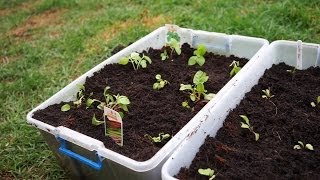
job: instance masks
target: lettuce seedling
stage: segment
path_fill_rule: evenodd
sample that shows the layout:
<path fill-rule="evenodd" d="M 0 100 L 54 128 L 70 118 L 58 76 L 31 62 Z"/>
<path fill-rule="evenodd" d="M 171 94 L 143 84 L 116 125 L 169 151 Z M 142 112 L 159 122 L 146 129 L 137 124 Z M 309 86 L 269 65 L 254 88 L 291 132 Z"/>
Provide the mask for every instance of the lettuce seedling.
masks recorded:
<path fill-rule="evenodd" d="M 254 132 L 253 128 L 254 127 L 250 125 L 248 117 L 245 115 L 240 115 L 240 116 L 243 120 L 245 122 L 240 122 L 241 124 L 241 128 L 243 128 L 247 129 L 252 133 L 255 135 L 255 140 L 258 141 L 259 139 L 259 135 L 260 137 L 259 133 Z"/>
<path fill-rule="evenodd" d="M 157 82 L 153 84 L 153 89 L 156 90 L 162 89 L 165 85 L 169 83 L 167 80 L 164 80 L 162 79 L 160 74 L 157 74 L 155 77 L 157 81 Z"/>
<path fill-rule="evenodd" d="M 204 83 L 207 82 L 209 77 L 207 76 L 205 72 L 201 71 L 199 71 L 194 75 L 193 82 L 194 83 L 193 85 L 187 84 L 188 85 L 180 84 L 180 91 L 188 91 L 190 95 L 190 99 L 193 101 L 197 101 L 201 100 L 202 95 L 203 96 L 205 100 L 211 100 L 215 95 L 216 94 L 210 93 L 206 94 L 207 90 L 205 90 Z"/>
<path fill-rule="evenodd" d="M 232 70 L 230 72 L 230 77 L 232 77 L 238 73 L 241 69 L 239 61 L 234 61 L 229 65 L 230 67 L 233 66 Z"/>
<path fill-rule="evenodd" d="M 296 145 L 292 148 L 300 150 L 298 149 L 305 149 L 313 151 L 314 149 L 312 145 L 310 144 L 303 145 L 305 144 L 301 141 L 298 141 L 298 145 Z"/>
<path fill-rule="evenodd" d="M 108 93 L 108 90 L 111 88 L 108 86 L 106 86 L 103 94 L 105 98 L 105 101 L 103 102 L 96 100 L 101 103 L 98 106 L 99 109 L 103 110 L 105 106 L 114 110 L 118 112 L 123 119 L 124 113 L 120 111 L 121 109 L 126 112 L 128 111 L 128 109 L 127 105 L 131 104 L 130 103 L 130 99 L 129 101 L 128 97 L 117 94 L 118 95 L 112 95 Z"/>
<path fill-rule="evenodd" d="M 105 121 L 101 121 L 96 118 L 95 113 L 92 118 L 92 125 L 93 125 L 97 126 L 103 124 L 104 122 Z"/>
<path fill-rule="evenodd" d="M 152 62 L 150 58 L 148 56 L 142 55 L 142 57 L 140 57 L 139 53 L 135 52 L 131 53 L 129 56 L 125 57 L 122 57 L 119 62 L 119 64 L 123 65 L 127 65 L 130 62 L 132 65 L 134 69 L 134 70 L 138 70 L 140 67 L 145 68 L 147 67 L 147 63 L 151 64 Z"/>
<path fill-rule="evenodd" d="M 201 175 L 208 176 L 209 178 L 209 180 L 210 180 L 214 179 L 216 175 L 214 175 L 214 170 L 210 169 L 211 168 L 204 169 L 200 169 L 202 168 L 198 169 L 198 173 Z"/>
<path fill-rule="evenodd" d="M 317 99 L 316 104 L 315 102 L 311 102 L 311 106 L 313 107 L 317 107 L 317 105 L 320 109 L 320 96 L 318 96 Z"/>
<path fill-rule="evenodd" d="M 153 137 L 148 134 L 145 134 L 144 136 L 151 140 L 153 143 L 160 143 L 164 140 L 170 138 L 170 134 L 166 134 L 162 132 L 156 137 Z"/>
<path fill-rule="evenodd" d="M 205 63 L 205 58 L 203 57 L 206 52 L 206 47 L 202 44 L 201 44 L 196 48 L 198 49 L 194 51 L 194 55 L 196 56 L 191 56 L 188 61 L 188 65 L 193 65 L 197 64 L 201 66 Z"/>

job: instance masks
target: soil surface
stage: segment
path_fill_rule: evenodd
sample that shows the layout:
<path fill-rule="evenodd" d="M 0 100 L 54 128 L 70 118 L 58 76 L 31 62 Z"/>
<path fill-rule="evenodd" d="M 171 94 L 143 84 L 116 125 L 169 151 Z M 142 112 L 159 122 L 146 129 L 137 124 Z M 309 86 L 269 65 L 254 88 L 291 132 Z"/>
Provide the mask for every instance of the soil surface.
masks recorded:
<path fill-rule="evenodd" d="M 124 145 L 125 146 L 121 147 L 114 143 L 112 139 L 104 135 L 104 125 L 94 126 L 90 122 L 94 113 L 98 119 L 103 120 L 103 111 L 93 107 L 86 109 L 84 102 L 79 108 L 72 107 L 68 112 L 61 112 L 60 109 L 63 103 L 52 105 L 43 110 L 35 111 L 34 118 L 55 126 L 64 126 L 99 140 L 105 144 L 105 147 L 131 158 L 140 161 L 144 161 L 150 159 L 166 142 L 155 144 L 143 135 L 158 136 L 160 132 L 168 133 L 173 136 L 205 105 L 205 101 L 194 104 L 189 99 L 189 95 L 179 90 L 181 83 L 186 84 L 191 84 L 195 73 L 199 70 L 206 72 L 210 79 L 205 83 L 205 87 L 209 92 L 216 93 L 230 80 L 229 73 L 232 68 L 228 66 L 233 60 L 240 61 L 241 68 L 247 61 L 245 58 L 228 57 L 207 53 L 205 55 L 206 63 L 201 67 L 197 65 L 191 66 L 186 65 L 188 60 L 193 54 L 194 49 L 185 43 L 182 47 L 182 53 L 179 57 L 174 53 L 172 58 L 162 62 L 160 55 L 163 51 L 151 49 L 144 53 L 152 59 L 152 63 L 145 69 L 141 69 L 134 71 L 130 63 L 125 66 L 117 64 L 108 65 L 91 77 L 86 79 L 85 88 L 85 99 L 91 93 L 93 93 L 92 98 L 103 100 L 103 91 L 106 86 L 111 86 L 110 93 L 115 94 L 126 95 L 130 100 L 129 111 L 123 119 Z M 153 90 L 152 85 L 156 82 L 155 75 L 160 73 L 162 77 L 170 83 L 160 90 Z M 194 111 L 182 107 L 181 103 L 186 100 L 189 100 L 189 106 L 194 107 Z"/>
<path fill-rule="evenodd" d="M 320 105 L 313 107 L 309 104 L 316 101 L 317 96 L 320 96 L 320 68 L 311 68 L 301 71 L 297 69 L 294 76 L 285 71 L 293 68 L 282 63 L 267 70 L 258 85 L 254 86 L 251 92 L 247 93 L 244 99 L 228 116 L 224 123 L 224 126 L 218 132 L 215 138 L 207 137 L 192 163 L 189 169 L 182 168 L 177 176 L 179 179 L 208 179 L 208 177 L 202 176 L 197 173 L 198 168 L 210 168 L 215 170 L 216 175 L 216 179 L 320 179 Z M 244 129 L 239 126 L 242 120 L 238 115 L 246 115 L 249 119 L 254 131 L 260 134 L 260 139 L 256 142 L 254 136 L 248 129 Z M 292 148 L 299 143 L 297 142 L 301 140 L 304 144 L 309 143 L 313 145 L 314 151 L 303 149 L 299 150 Z M 270 87 L 273 97 L 269 100 L 262 98 L 262 90 L 266 89 Z M 277 106 L 277 114 L 275 110 Z"/>

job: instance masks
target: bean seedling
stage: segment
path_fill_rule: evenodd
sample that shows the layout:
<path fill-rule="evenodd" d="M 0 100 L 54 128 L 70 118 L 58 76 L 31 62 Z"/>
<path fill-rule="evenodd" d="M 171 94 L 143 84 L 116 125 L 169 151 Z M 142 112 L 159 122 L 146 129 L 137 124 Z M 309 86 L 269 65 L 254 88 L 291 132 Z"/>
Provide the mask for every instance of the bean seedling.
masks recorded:
<path fill-rule="evenodd" d="M 198 173 L 201 175 L 208 176 L 209 178 L 209 180 L 211 180 L 215 178 L 214 172 L 215 171 L 209 168 L 205 169 L 200 169 L 202 168 L 198 169 Z"/>
<path fill-rule="evenodd" d="M 196 56 L 191 56 L 188 61 L 188 65 L 193 65 L 197 64 L 201 66 L 205 63 L 205 58 L 203 57 L 206 52 L 206 47 L 202 44 L 201 44 L 197 47 L 197 51 L 196 49 L 193 54 Z"/>
<path fill-rule="evenodd" d="M 241 69 L 239 61 L 234 61 L 229 65 L 230 67 L 233 66 L 232 70 L 230 72 L 230 77 L 232 77 L 238 73 Z"/>
<path fill-rule="evenodd" d="M 193 101 L 197 101 L 201 100 L 202 95 L 203 96 L 205 100 L 211 100 L 214 96 L 216 94 L 210 93 L 206 94 L 207 90 L 205 90 L 204 83 L 207 82 L 209 77 L 207 76 L 205 72 L 201 71 L 199 71 L 194 75 L 193 82 L 194 83 L 193 85 L 187 84 L 188 85 L 180 84 L 180 91 L 188 91 L 190 95 L 190 99 Z"/>
<path fill-rule="evenodd" d="M 155 77 L 157 81 L 157 82 L 153 84 L 153 89 L 157 90 L 162 89 L 165 85 L 169 83 L 167 80 L 164 80 L 162 79 L 160 74 L 157 74 Z"/>
<path fill-rule="evenodd" d="M 313 107 L 317 107 L 317 105 L 320 109 L 320 96 L 318 96 L 317 99 L 316 104 L 315 102 L 311 102 L 311 106 Z"/>
<path fill-rule="evenodd" d="M 260 136 L 259 133 L 254 132 L 253 127 L 252 125 L 251 127 L 248 117 L 245 115 L 240 115 L 240 116 L 243 120 L 245 122 L 240 122 L 241 124 L 241 128 L 247 129 L 252 133 L 255 135 L 255 140 L 258 141 Z"/>
<path fill-rule="evenodd" d="M 148 56 L 142 55 L 142 57 L 140 57 L 139 53 L 135 52 L 131 53 L 129 56 L 125 57 L 122 57 L 119 62 L 119 64 L 123 65 L 127 65 L 130 62 L 132 65 L 134 69 L 134 70 L 138 70 L 140 67 L 145 68 L 147 67 L 147 63 L 151 64 L 152 62 L 150 58 Z"/>
<path fill-rule="evenodd" d="M 312 145 L 310 144 L 303 145 L 305 144 L 301 141 L 298 141 L 298 144 L 293 147 L 295 149 L 299 149 L 297 150 L 301 149 L 305 149 L 313 151 L 314 149 Z"/>
<path fill-rule="evenodd" d="M 170 138 L 170 134 L 166 134 L 162 132 L 160 133 L 159 133 L 157 137 L 153 137 L 148 134 L 145 134 L 144 136 L 151 140 L 153 143 L 161 143 L 162 141 L 167 139 Z"/>

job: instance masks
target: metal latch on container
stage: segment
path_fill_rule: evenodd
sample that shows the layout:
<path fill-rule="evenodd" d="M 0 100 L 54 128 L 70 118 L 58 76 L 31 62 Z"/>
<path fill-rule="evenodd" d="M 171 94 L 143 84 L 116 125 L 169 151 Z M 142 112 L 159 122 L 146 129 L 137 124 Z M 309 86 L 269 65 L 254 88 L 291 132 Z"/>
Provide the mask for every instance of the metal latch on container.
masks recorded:
<path fill-rule="evenodd" d="M 98 159 L 97 162 L 95 162 L 83 156 L 72 151 L 68 149 L 67 150 L 67 145 L 66 140 L 59 137 L 57 137 L 57 139 L 60 143 L 59 152 L 63 154 L 79 161 L 83 163 L 96 170 L 101 170 L 102 168 L 103 163 L 102 162 L 104 158 L 100 156 L 96 153 L 97 159 Z"/>

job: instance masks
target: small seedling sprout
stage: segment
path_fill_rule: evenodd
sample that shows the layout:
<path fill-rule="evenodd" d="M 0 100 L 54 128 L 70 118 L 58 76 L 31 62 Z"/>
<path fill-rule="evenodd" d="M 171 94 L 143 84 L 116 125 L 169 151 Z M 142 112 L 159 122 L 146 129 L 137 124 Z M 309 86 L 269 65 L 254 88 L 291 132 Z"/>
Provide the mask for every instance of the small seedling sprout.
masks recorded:
<path fill-rule="evenodd" d="M 273 101 L 270 99 L 274 97 L 274 95 L 272 95 L 270 87 L 269 87 L 266 89 L 261 91 L 265 94 L 261 95 L 263 96 L 261 97 L 267 100 L 269 100 L 270 103 L 274 105 L 272 106 L 275 106 L 275 114 L 277 114 L 277 107 Z"/>
<path fill-rule="evenodd" d="M 209 178 L 209 180 L 211 180 L 215 178 L 214 172 L 215 171 L 209 168 L 205 169 L 200 169 L 202 168 L 198 169 L 198 173 L 201 175 L 208 176 Z"/>
<path fill-rule="evenodd" d="M 97 126 L 103 124 L 104 122 L 105 121 L 101 121 L 96 118 L 95 113 L 92 118 L 92 125 L 93 125 Z"/>
<path fill-rule="evenodd" d="M 117 94 L 118 95 L 113 95 L 109 94 L 108 90 L 111 88 L 108 86 L 106 86 L 104 90 L 104 94 L 105 100 L 104 102 L 99 101 L 100 103 L 98 106 L 99 109 L 103 110 L 104 105 L 105 106 L 114 110 L 118 112 L 123 119 L 123 112 L 120 111 L 121 109 L 126 112 L 128 111 L 128 109 L 127 105 L 131 104 L 130 103 L 130 100 L 125 96 Z"/>
<path fill-rule="evenodd" d="M 312 102 L 310 103 L 312 107 L 317 107 L 317 105 L 320 109 L 320 96 L 318 96 L 317 99 L 316 103 L 314 102 Z"/>
<path fill-rule="evenodd" d="M 164 52 L 160 54 L 161 58 L 162 62 L 163 61 L 169 58 L 169 57 L 166 50 L 164 50 Z"/>
<path fill-rule="evenodd" d="M 239 122 L 241 123 L 241 128 L 247 129 L 252 133 L 255 135 L 255 140 L 258 141 L 260 136 L 259 133 L 254 132 L 253 127 L 252 125 L 251 127 L 248 117 L 245 115 L 240 115 L 241 119 L 242 117 L 243 122 Z"/>
<path fill-rule="evenodd" d="M 170 55 L 171 59 L 172 58 L 172 54 L 174 50 L 178 56 L 179 55 L 181 54 L 180 40 L 180 38 L 178 34 L 179 33 L 173 32 L 168 32 L 167 35 L 167 42 L 166 46 L 169 46 L 171 50 Z M 168 58 L 167 52 L 165 50 L 161 55 L 161 59 L 164 60 Z"/>
<path fill-rule="evenodd" d="M 69 104 L 63 104 L 65 105 L 61 106 L 61 111 L 64 112 L 69 111 L 71 107 L 70 106 Z"/>
<path fill-rule="evenodd" d="M 241 69 L 239 61 L 234 61 L 229 65 L 230 67 L 233 66 L 232 70 L 230 72 L 230 77 L 232 77 L 238 73 Z"/>
<path fill-rule="evenodd" d="M 305 149 L 313 151 L 314 149 L 312 145 L 310 144 L 303 145 L 305 144 L 301 141 L 298 141 L 298 144 L 293 147 L 293 149 L 297 149 L 297 150 L 301 149 Z"/>
<path fill-rule="evenodd" d="M 134 69 L 134 70 L 138 70 L 140 67 L 145 68 L 147 67 L 147 63 L 151 64 L 152 62 L 150 58 L 148 56 L 142 55 L 142 57 L 140 57 L 139 53 L 135 52 L 131 53 L 129 56 L 125 57 L 122 57 L 119 62 L 119 64 L 123 65 L 127 65 L 130 62 L 132 65 Z"/>
<path fill-rule="evenodd" d="M 153 84 L 153 88 L 154 90 L 158 90 L 162 89 L 165 85 L 169 83 L 167 80 L 164 80 L 162 79 L 160 74 L 157 74 L 155 77 L 157 81 L 157 82 Z"/>
<path fill-rule="evenodd" d="M 160 133 L 159 133 L 157 137 L 153 137 L 148 134 L 145 134 L 144 136 L 151 140 L 153 143 L 161 143 L 162 141 L 167 139 L 170 138 L 170 134 L 166 134 L 162 132 Z"/>
<path fill-rule="evenodd" d="M 182 103 L 182 107 L 188 108 L 189 110 L 190 107 L 188 103 L 188 101 L 183 101 Z"/>
<path fill-rule="evenodd" d="M 188 91 L 188 92 L 190 95 L 190 99 L 193 101 L 199 101 L 201 98 L 203 96 L 205 100 L 210 100 L 216 95 L 212 93 L 208 93 L 207 95 L 207 90 L 205 90 L 204 83 L 207 82 L 209 77 L 207 76 L 205 72 L 201 71 L 198 71 L 194 76 L 193 81 L 193 85 L 187 84 L 188 85 L 182 84 L 180 84 L 180 91 Z"/>
<path fill-rule="evenodd" d="M 194 51 L 194 55 L 196 56 L 191 56 L 188 61 L 188 65 L 193 65 L 197 64 L 201 66 L 205 63 L 205 58 L 203 57 L 206 52 L 206 47 L 202 44 L 201 44 L 196 48 L 198 49 Z"/>

